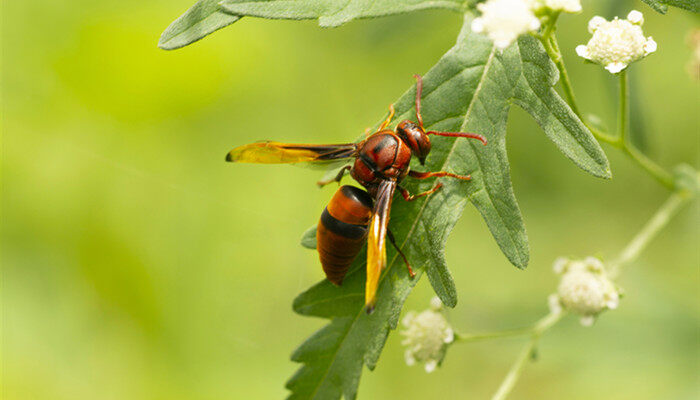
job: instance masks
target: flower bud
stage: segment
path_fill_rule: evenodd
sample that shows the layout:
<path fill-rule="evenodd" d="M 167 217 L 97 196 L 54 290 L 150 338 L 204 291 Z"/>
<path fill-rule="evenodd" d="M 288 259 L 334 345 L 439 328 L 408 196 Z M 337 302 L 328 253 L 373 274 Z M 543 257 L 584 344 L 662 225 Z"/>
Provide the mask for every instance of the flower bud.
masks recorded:
<path fill-rule="evenodd" d="M 454 332 L 447 320 L 442 312 L 442 304 L 436 296 L 431 302 L 431 308 L 420 313 L 413 311 L 409 311 L 404 318 L 402 322 L 405 328 L 401 333 L 405 337 L 401 343 L 407 347 L 405 354 L 405 362 L 410 366 L 418 362 L 424 363 L 426 372 L 432 372 L 442 361 L 445 355 L 448 345 L 454 341 Z"/>
<path fill-rule="evenodd" d="M 610 22 L 599 16 L 594 17 L 589 21 L 588 29 L 592 37 L 586 45 L 580 45 L 575 48 L 578 55 L 590 61 L 603 65 L 610 73 L 617 73 L 626 68 L 629 64 L 642 58 L 657 50 L 657 44 L 651 37 L 645 38 L 641 26 L 645 20 L 641 12 L 634 10 L 628 14 L 627 19 L 623 20 L 616 18 Z"/>
<path fill-rule="evenodd" d="M 557 313 L 563 309 L 581 316 L 581 323 L 585 326 L 590 326 L 597 315 L 606 310 L 618 308 L 620 294 L 619 290 L 607 276 L 603 263 L 595 257 L 588 257 L 583 260 L 556 259 L 554 266 L 555 272 L 562 276 L 556 294 L 550 295 L 549 300 L 550 312 Z"/>

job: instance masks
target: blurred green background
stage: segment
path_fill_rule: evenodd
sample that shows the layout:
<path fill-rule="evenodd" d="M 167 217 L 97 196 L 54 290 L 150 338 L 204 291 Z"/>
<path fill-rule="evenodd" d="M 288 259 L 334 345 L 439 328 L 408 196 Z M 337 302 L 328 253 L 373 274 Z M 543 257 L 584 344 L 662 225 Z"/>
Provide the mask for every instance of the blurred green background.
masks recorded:
<path fill-rule="evenodd" d="M 12 399 L 261 399 L 285 397 L 284 383 L 299 366 L 288 360 L 290 352 L 325 321 L 294 315 L 290 304 L 297 294 L 323 277 L 316 254 L 299 246 L 301 232 L 315 223 L 335 188 L 316 189 L 317 171 L 293 167 L 225 164 L 224 156 L 231 147 L 260 139 L 308 142 L 341 142 L 355 138 L 385 115 L 387 105 L 413 84 L 412 73 L 425 73 L 454 42 L 461 23 L 460 15 L 440 10 L 352 23 L 337 29 L 321 29 L 313 22 L 267 21 L 247 18 L 187 48 L 168 53 L 155 47 L 161 31 L 194 1 L 84 1 L 3 2 L 2 102 L 3 106 L 2 203 L 3 398 Z M 619 153 L 607 147 L 615 178 L 608 182 L 586 175 L 563 157 L 523 111 L 513 108 L 508 130 L 513 183 L 526 221 L 531 245 L 531 267 L 521 272 L 506 262 L 475 209 L 469 207 L 448 242 L 447 258 L 459 290 L 459 304 L 449 315 L 459 331 L 474 333 L 525 326 L 546 313 L 546 298 L 557 282 L 550 265 L 558 255 L 614 257 L 665 199 L 667 192 Z M 699 210 L 696 203 L 684 210 L 619 281 L 627 294 L 618 310 L 604 314 L 592 328 L 583 328 L 571 317 L 548 333 L 540 346 L 538 362 L 527 367 L 512 399 L 691 399 L 700 396 Z M 646 14 L 645 32 L 659 42 L 659 51 L 630 69 L 636 113 L 631 126 L 648 153 L 666 167 L 682 162 L 698 165 L 700 85 L 685 70 L 692 55 L 685 38 L 699 19 L 674 8 L 663 18 L 639 1 L 584 1 L 584 14 L 560 18 L 560 40 L 581 105 L 614 126 L 616 80 L 601 68 L 583 64 L 572 49 L 590 38 L 585 24 L 593 14 L 624 16 L 633 6 Z M 520 349 L 522 337 L 453 347 L 439 371 L 429 375 L 404 365 L 400 336 L 392 333 L 375 372 L 364 371 L 359 398 L 484 399 L 493 393 Z M 408 300 L 407 309 L 425 309 L 433 290 L 424 278 Z"/>

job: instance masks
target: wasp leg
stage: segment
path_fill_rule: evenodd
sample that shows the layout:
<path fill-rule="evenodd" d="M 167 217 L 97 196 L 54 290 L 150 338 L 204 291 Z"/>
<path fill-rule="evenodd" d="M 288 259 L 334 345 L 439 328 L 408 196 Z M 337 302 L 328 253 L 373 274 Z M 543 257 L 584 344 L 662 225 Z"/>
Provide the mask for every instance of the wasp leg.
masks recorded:
<path fill-rule="evenodd" d="M 383 130 L 390 124 L 392 119 L 393 119 L 395 113 L 395 109 L 393 104 L 392 103 L 389 107 L 389 111 L 390 111 L 389 115 L 386 120 L 382 123 L 377 131 L 378 132 Z"/>
<path fill-rule="evenodd" d="M 415 277 L 415 274 L 411 267 L 410 263 L 408 262 L 407 258 L 401 250 L 397 245 L 395 241 L 395 239 L 390 229 L 387 232 L 387 236 L 394 247 L 401 256 L 403 259 L 406 265 L 410 277 L 413 278 Z"/>
<path fill-rule="evenodd" d="M 433 172 L 420 172 L 411 170 L 408 175 L 417 179 L 425 179 L 433 177 L 449 177 L 464 180 L 471 180 L 471 176 L 469 175 L 464 176 L 443 171 Z"/>
<path fill-rule="evenodd" d="M 422 77 L 417 74 L 413 76 L 416 80 L 416 95 L 415 104 L 416 116 L 420 127 L 423 128 L 423 121 L 421 113 L 421 99 L 423 86 Z"/>
<path fill-rule="evenodd" d="M 417 198 L 426 196 L 431 194 L 435 192 L 441 188 L 442 187 L 442 183 L 437 183 L 433 188 L 427 191 L 423 192 L 413 195 L 404 188 L 402 187 L 398 187 L 399 190 L 403 198 L 407 201 L 412 201 L 416 199 Z"/>
<path fill-rule="evenodd" d="M 352 167 L 348 165 L 340 169 L 337 175 L 333 178 L 325 180 L 319 180 L 316 184 L 320 187 L 322 187 L 333 182 L 336 182 L 340 184 L 341 181 L 346 171 L 350 169 Z"/>

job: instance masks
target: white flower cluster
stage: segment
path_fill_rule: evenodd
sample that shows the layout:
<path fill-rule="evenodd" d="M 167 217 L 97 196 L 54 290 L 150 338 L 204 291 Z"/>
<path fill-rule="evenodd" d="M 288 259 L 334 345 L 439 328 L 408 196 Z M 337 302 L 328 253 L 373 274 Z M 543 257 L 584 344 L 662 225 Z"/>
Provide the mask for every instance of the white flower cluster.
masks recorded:
<path fill-rule="evenodd" d="M 477 33 L 485 33 L 493 41 L 495 46 L 500 49 L 504 49 L 516 40 L 519 35 L 536 30 L 540 27 L 540 21 L 535 15 L 533 9 L 534 2 L 530 0 L 489 0 L 477 5 L 477 9 L 481 12 L 481 16 L 473 20 L 472 25 L 472 30 Z"/>
<path fill-rule="evenodd" d="M 554 272 L 561 275 L 560 283 L 556 294 L 550 295 L 549 300 L 550 311 L 557 313 L 564 309 L 581 316 L 581 325 L 590 326 L 594 321 L 596 316 L 605 310 L 618 308 L 620 291 L 607 276 L 603 263 L 595 257 L 588 257 L 583 260 L 571 260 L 564 258 L 557 259 L 554 264 Z"/>
<path fill-rule="evenodd" d="M 471 28 L 476 33 L 484 33 L 493 41 L 495 46 L 501 50 L 505 49 L 521 35 L 538 30 L 542 24 L 538 15 L 546 15 L 552 12 L 568 12 L 573 13 L 582 11 L 580 0 L 489 0 L 476 6 L 482 15 L 473 20 Z"/>
<path fill-rule="evenodd" d="M 638 60 L 657 50 L 657 44 L 651 37 L 645 38 L 641 26 L 644 21 L 642 13 L 633 9 L 625 19 L 615 19 L 608 21 L 598 15 L 589 20 L 588 29 L 593 36 L 586 45 L 580 45 L 576 47 L 577 54 L 586 59 L 604 66 L 610 73 L 618 73 L 627 67 L 630 63 Z"/>
<path fill-rule="evenodd" d="M 448 345 L 454 341 L 454 332 L 447 320 L 442 312 L 442 302 L 436 297 L 431 300 L 431 305 L 430 309 L 417 313 L 413 311 L 409 311 L 403 319 L 403 324 L 406 329 L 400 332 L 405 337 L 401 344 L 407 346 L 405 353 L 405 360 L 408 366 L 414 365 L 417 362 L 425 363 L 425 371 L 429 373 L 433 371 L 441 362 L 444 357 Z"/>

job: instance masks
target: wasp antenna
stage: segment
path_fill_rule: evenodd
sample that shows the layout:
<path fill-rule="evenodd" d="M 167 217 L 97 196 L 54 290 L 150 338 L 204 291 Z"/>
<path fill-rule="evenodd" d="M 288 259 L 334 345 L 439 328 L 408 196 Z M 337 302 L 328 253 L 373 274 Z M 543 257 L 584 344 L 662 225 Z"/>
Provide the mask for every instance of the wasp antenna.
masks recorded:
<path fill-rule="evenodd" d="M 487 139 L 482 135 L 473 133 L 461 132 L 445 132 L 433 131 L 429 131 L 425 133 L 428 135 L 433 135 L 451 137 L 461 137 L 475 139 L 480 141 L 483 145 L 487 145 Z"/>
<path fill-rule="evenodd" d="M 416 80 L 416 93 L 415 104 L 416 116 L 420 127 L 423 128 L 423 121 L 421 113 L 421 100 L 423 85 L 422 77 L 415 73 L 414 77 Z"/>

